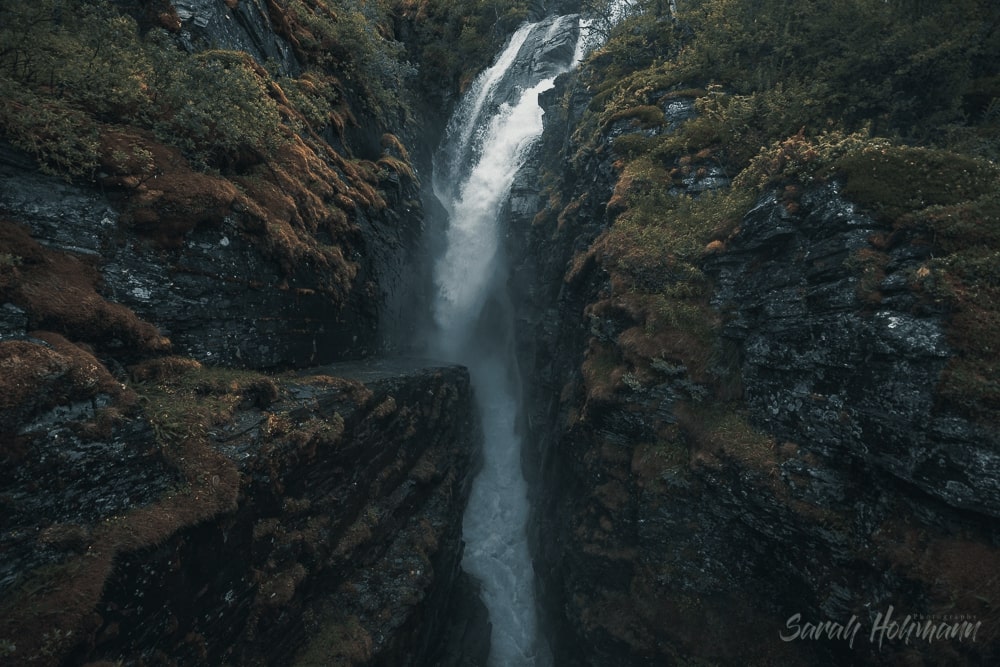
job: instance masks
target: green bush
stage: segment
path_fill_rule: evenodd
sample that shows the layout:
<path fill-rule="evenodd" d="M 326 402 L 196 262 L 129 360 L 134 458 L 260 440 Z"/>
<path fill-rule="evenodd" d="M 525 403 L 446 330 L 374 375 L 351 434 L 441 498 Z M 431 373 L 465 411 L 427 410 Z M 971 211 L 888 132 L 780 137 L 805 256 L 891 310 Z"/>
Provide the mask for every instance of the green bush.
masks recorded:
<path fill-rule="evenodd" d="M 195 164 L 207 167 L 224 165 L 228 158 L 249 150 L 263 157 L 271 153 L 281 142 L 281 119 L 276 101 L 269 96 L 265 78 L 244 53 L 221 51 L 208 51 L 189 56 L 171 49 L 169 44 L 162 44 L 152 55 L 156 62 L 155 107 L 148 108 L 148 116 L 135 119 L 148 122 L 160 140 L 178 146 Z M 152 49 L 157 47 L 156 40 L 151 40 Z"/>
<path fill-rule="evenodd" d="M 838 159 L 833 166 L 834 170 L 845 179 L 844 193 L 853 200 L 891 219 L 932 206 L 947 206 L 978 198 L 997 190 L 1000 171 L 996 166 L 984 160 L 960 155 L 946 150 L 904 146 L 890 146 L 873 142 L 850 151 Z"/>
<path fill-rule="evenodd" d="M 77 177 L 89 177 L 99 161 L 98 127 L 91 117 L 63 100 L 40 95 L 18 82 L 0 78 L 0 132 L 11 144 L 36 156 L 46 172 L 58 174 L 66 174 Z"/>
<path fill-rule="evenodd" d="M 3 106 L 3 131 L 11 142 L 34 153 L 49 169 L 76 176 L 86 175 L 97 162 L 97 134 L 100 123 L 124 123 L 152 129 L 163 142 L 180 148 L 194 163 L 203 167 L 219 166 L 243 151 L 267 155 L 281 140 L 281 118 L 267 88 L 266 73 L 251 66 L 247 55 L 213 50 L 191 56 L 180 51 L 163 31 L 153 30 L 143 39 L 134 20 L 117 12 L 109 3 L 98 0 L 43 0 L 37 3 L 0 3 L 0 84 L 5 92 Z"/>
<path fill-rule="evenodd" d="M 390 4 L 384 0 L 339 0 L 333 3 L 322 0 L 284 0 L 281 10 L 289 21 L 290 37 L 308 62 L 337 74 L 348 88 L 356 93 L 373 115 L 385 124 L 395 119 L 397 111 L 407 112 L 410 104 L 405 93 L 417 70 L 406 58 L 405 46 L 394 38 Z"/>
<path fill-rule="evenodd" d="M 394 14 L 407 24 L 406 46 L 412 62 L 419 63 L 417 84 L 422 93 L 430 99 L 446 98 L 469 83 L 478 71 L 489 64 L 503 42 L 527 16 L 529 3 L 525 0 L 395 0 Z"/>
<path fill-rule="evenodd" d="M 613 149 L 618 180 L 607 210 L 613 221 L 589 253 L 610 273 L 617 297 L 639 302 L 648 340 L 632 350 L 639 358 L 655 341 L 690 369 L 717 364 L 705 358 L 715 332 L 706 276 L 699 270 L 705 252 L 723 252 L 729 237 L 761 190 L 783 186 L 784 203 L 791 212 L 798 206 L 798 185 L 838 178 L 849 198 L 934 246 L 937 258 L 915 273 L 914 288 L 952 313 L 948 337 L 959 352 L 945 376 L 941 396 L 971 414 L 982 415 L 1000 405 L 994 377 L 998 358 L 991 345 L 978 343 L 998 337 L 996 258 L 998 173 L 986 158 L 1000 156 L 1000 56 L 1000 4 L 983 0 L 957 0 L 945 3 L 910 0 L 845 0 L 790 4 L 774 0 L 686 0 L 673 21 L 654 3 L 639 2 L 638 11 L 612 30 L 606 45 L 588 59 L 578 77 L 593 95 L 574 136 L 578 150 L 568 163 L 567 181 L 605 148 L 608 125 L 624 118 L 656 132 L 616 136 Z M 672 195 L 693 172 L 711 165 L 735 176 L 730 189 L 694 197 Z M 662 109 L 674 97 L 694 99 L 697 116 L 668 131 Z M 864 285 L 874 294 L 885 256 L 875 251 L 858 259 Z"/>

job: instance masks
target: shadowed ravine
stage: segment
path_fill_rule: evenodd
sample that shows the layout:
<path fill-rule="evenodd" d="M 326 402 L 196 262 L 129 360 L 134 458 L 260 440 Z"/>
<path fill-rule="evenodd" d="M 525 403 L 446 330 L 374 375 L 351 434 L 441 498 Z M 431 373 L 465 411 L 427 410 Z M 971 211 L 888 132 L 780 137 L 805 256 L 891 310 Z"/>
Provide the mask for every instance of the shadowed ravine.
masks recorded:
<path fill-rule="evenodd" d="M 517 425 L 521 397 L 519 376 L 512 343 L 512 316 L 506 288 L 507 267 L 500 238 L 499 214 L 515 175 L 542 132 L 542 113 L 537 95 L 552 86 L 555 76 L 573 66 L 578 32 L 578 17 L 560 17 L 520 27 L 492 67 L 483 72 L 465 96 L 449 124 L 445 140 L 435 161 L 435 193 L 448 213 L 445 250 L 433 266 L 435 283 L 433 355 L 468 365 L 477 396 L 484 436 L 483 467 L 474 483 L 462 526 L 466 549 L 462 567 L 480 580 L 492 627 L 490 665 L 537 665 L 549 662 L 543 640 L 538 639 L 532 565 L 526 535 L 528 504 L 526 484 L 521 469 L 521 441 Z"/>

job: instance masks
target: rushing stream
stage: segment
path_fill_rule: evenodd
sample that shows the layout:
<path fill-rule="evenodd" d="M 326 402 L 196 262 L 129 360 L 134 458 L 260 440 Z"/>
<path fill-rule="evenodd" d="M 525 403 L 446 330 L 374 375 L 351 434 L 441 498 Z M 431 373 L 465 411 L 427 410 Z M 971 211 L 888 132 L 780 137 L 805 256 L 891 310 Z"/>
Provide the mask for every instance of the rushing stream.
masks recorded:
<path fill-rule="evenodd" d="M 445 249 L 435 262 L 434 354 L 468 366 L 480 409 L 484 435 L 483 467 L 474 482 L 462 525 L 466 548 L 462 567 L 481 582 L 483 597 L 492 625 L 490 664 L 507 667 L 547 664 L 547 648 L 538 636 L 532 564 L 527 543 L 528 498 L 521 466 L 521 442 L 517 427 L 520 404 L 520 383 L 513 343 L 513 325 L 507 288 L 507 268 L 500 236 L 500 214 L 516 174 L 542 132 L 542 113 L 537 95 L 552 86 L 555 76 L 569 69 L 578 57 L 579 20 L 575 15 L 522 25 L 491 68 L 483 72 L 465 94 L 448 126 L 445 139 L 434 162 L 434 192 L 448 213 Z"/>

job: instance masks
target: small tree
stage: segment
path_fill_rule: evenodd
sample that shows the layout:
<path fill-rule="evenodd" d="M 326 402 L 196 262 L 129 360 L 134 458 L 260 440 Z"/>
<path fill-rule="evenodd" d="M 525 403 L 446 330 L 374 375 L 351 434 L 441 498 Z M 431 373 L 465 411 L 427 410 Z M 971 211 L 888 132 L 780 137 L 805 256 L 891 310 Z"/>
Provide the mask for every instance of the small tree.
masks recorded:
<path fill-rule="evenodd" d="M 677 5 L 676 0 L 583 0 L 581 7 L 581 12 L 590 22 L 586 27 L 587 31 L 602 41 L 609 39 L 614 28 L 626 20 L 641 14 L 648 14 L 657 19 L 667 17 L 674 19 L 677 13 Z"/>

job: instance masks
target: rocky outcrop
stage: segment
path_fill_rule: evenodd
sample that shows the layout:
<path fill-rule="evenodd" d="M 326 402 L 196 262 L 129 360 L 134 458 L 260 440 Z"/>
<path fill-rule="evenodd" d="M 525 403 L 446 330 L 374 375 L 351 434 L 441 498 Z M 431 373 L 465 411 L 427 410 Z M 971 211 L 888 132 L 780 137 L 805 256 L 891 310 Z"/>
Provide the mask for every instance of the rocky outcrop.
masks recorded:
<path fill-rule="evenodd" d="M 453 602 L 474 598 L 459 571 L 461 521 L 478 433 L 472 410 L 468 376 L 464 369 L 403 362 L 325 368 L 277 379 L 252 373 L 203 368 L 194 360 L 172 357 L 134 367 L 139 396 L 101 376 L 92 358 L 67 342 L 48 338 L 0 343 L 7 371 L 29 356 L 45 357 L 47 367 L 39 397 L 65 397 L 57 425 L 46 412 L 5 421 L 3 599 L 0 650 L 4 664 L 77 664 L 105 660 L 136 664 L 425 664 L 440 657 Z M 14 378 L 13 387 L 24 387 L 24 378 Z"/>
<path fill-rule="evenodd" d="M 415 216 L 417 221 L 400 221 L 401 211 L 389 209 L 374 217 L 359 211 L 352 247 L 343 249 L 360 267 L 342 299 L 328 287 L 331 269 L 317 262 L 303 261 L 290 265 L 268 247 L 268 241 L 237 210 L 220 210 L 167 244 L 146 238 L 129 222 L 123 221 L 116 205 L 103 194 L 25 169 L 12 158 L 0 165 L 0 209 L 8 219 L 25 226 L 38 242 L 94 265 L 100 274 L 99 289 L 104 297 L 128 308 L 155 325 L 171 341 L 175 352 L 213 363 L 261 368 L 299 367 L 367 356 L 380 348 L 378 332 L 383 308 L 399 284 L 419 227 L 419 210 L 411 207 L 401 214 Z M 189 216 L 205 215 L 203 203 L 194 202 Z"/>
<path fill-rule="evenodd" d="M 741 229 L 726 251 L 705 262 L 717 279 L 717 306 L 729 314 L 722 336 L 739 350 L 742 357 L 741 373 L 746 401 L 755 419 L 777 438 L 808 441 L 810 449 L 828 460 L 857 460 L 955 508 L 966 509 L 994 518 L 1000 515 L 1000 461 L 995 434 L 988 428 L 936 407 L 936 385 L 948 359 L 955 354 L 947 342 L 942 309 L 912 289 L 911 278 L 931 254 L 931 246 L 898 241 L 891 249 L 877 250 L 870 240 L 890 231 L 838 195 L 836 184 L 808 191 L 793 215 L 773 195 L 762 200 L 744 217 Z M 857 266 L 864 261 L 881 268 L 877 275 L 867 276 Z"/>
<path fill-rule="evenodd" d="M 249 53 L 262 65 L 275 62 L 283 75 L 294 75 L 300 72 L 302 67 L 288 42 L 276 34 L 265 0 L 243 0 L 234 3 L 211 0 L 173 0 L 171 3 L 179 23 L 178 33 L 182 44 L 190 51 L 198 51 L 207 48 L 218 48 Z"/>
<path fill-rule="evenodd" d="M 207 170 L 148 129 L 100 121 L 94 136 L 101 158 L 86 182 L 49 177 L 33 160 L 4 144 L 0 149 L 0 541 L 0 665 L 132 664 L 484 664 L 490 634 L 475 585 L 459 570 L 461 518 L 479 438 L 466 370 L 427 362 L 378 363 L 371 357 L 403 341 L 386 331 L 385 318 L 401 297 L 423 224 L 417 182 L 402 144 L 373 121 L 355 118 L 368 160 L 354 159 L 352 129 L 288 132 L 269 156 L 236 152 Z M 140 17 L 139 25 L 166 27 L 188 50 L 225 49 L 246 69 L 274 60 L 284 75 L 300 71 L 294 55 L 272 30 L 265 2 L 123 3 L 114 3 Z M 276 86 L 271 89 L 290 119 L 301 114 Z M 322 366 L 362 358 L 360 366 Z"/>
<path fill-rule="evenodd" d="M 573 129 L 589 99 L 565 77 L 548 97 L 546 138 L 539 165 L 558 177 L 563 210 L 533 217 L 546 203 L 531 177 L 518 182 L 511 218 L 512 256 L 525 257 L 512 282 L 519 291 L 522 364 L 534 378 L 527 397 L 533 434 L 526 468 L 534 476 L 535 554 L 558 664 L 620 665 L 673 664 L 698 659 L 720 664 L 929 664 L 996 660 L 995 570 L 1000 558 L 995 509 L 1000 445 L 991 429 L 953 411 L 937 397 L 940 372 L 956 353 L 948 344 L 942 307 L 913 288 L 912 279 L 931 249 L 919 239 L 891 232 L 840 194 L 836 182 L 810 187 L 792 202 L 779 193 L 763 197 L 746 213 L 736 234 L 708 249 L 701 268 L 712 278 L 711 306 L 721 323 L 704 371 L 660 356 L 641 372 L 622 367 L 642 321 L 591 244 L 615 217 L 609 206 L 617 178 L 608 142 L 614 133 L 642 131 L 620 123 L 606 126 L 602 148 L 589 152 L 573 142 Z M 697 193 L 728 184 L 724 174 L 699 168 L 676 192 Z M 665 96 L 663 128 L 692 115 L 692 105 L 681 98 Z M 945 632 L 930 640 L 917 632 Z"/>

